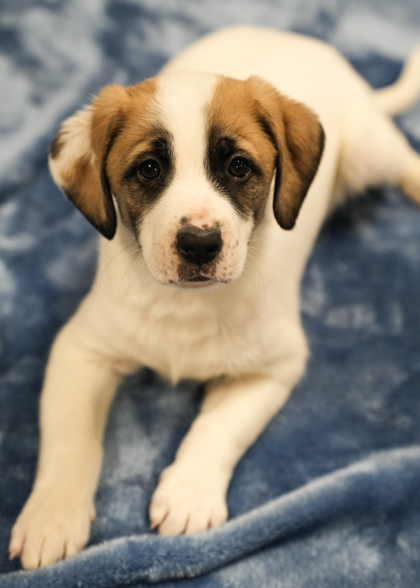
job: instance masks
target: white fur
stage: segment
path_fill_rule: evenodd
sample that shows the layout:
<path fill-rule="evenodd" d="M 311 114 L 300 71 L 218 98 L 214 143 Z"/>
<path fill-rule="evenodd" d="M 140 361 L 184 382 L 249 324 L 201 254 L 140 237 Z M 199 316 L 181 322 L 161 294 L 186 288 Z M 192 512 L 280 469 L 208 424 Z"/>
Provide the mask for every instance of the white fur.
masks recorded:
<path fill-rule="evenodd" d="M 62 170 L 66 169 L 73 163 L 75 159 L 83 156 L 94 157 L 90 147 L 90 134 L 92 111 L 91 107 L 87 106 L 86 108 L 78 112 L 63 123 L 62 130 L 66 134 L 68 139 L 63 147 L 59 160 L 50 159 L 50 171 L 53 178 L 58 185 L 62 185 L 65 181 L 62 175 Z"/>
<path fill-rule="evenodd" d="M 235 464 L 285 402 L 304 371 L 307 349 L 299 318 L 299 284 L 305 264 L 326 213 L 345 192 L 384 182 L 403 186 L 413 197 L 420 197 L 420 160 L 386 116 L 377 109 L 372 90 L 335 51 L 321 42 L 299 36 L 249 28 L 237 28 L 211 35 L 193 46 L 165 68 L 157 91 L 160 113 L 174 137 L 177 171 L 172 185 L 142 222 L 140 234 L 143 253 L 137 252 L 133 235 L 119 221 L 116 237 L 111 241 L 101 240 L 98 272 L 93 288 L 54 343 L 42 393 L 41 416 L 42 443 L 35 488 L 15 526 L 11 543 L 11 555 L 21 555 L 25 568 L 43 566 L 79 551 L 87 540 L 101 458 L 101 441 L 108 409 L 122 376 L 147 364 L 174 382 L 186 377 L 210 381 L 202 410 L 179 448 L 174 463 L 166 469 L 154 495 L 150 512 L 152 525 L 164 534 L 197 532 L 222 523 L 227 515 L 225 496 Z M 214 75 L 196 74 L 197 70 L 244 79 L 257 73 L 285 94 L 306 104 L 318 114 L 326 132 L 326 147 L 322 162 L 299 215 L 296 227 L 288 233 L 275 223 L 270 199 L 262 222 L 251 235 L 251 223 L 242 221 L 227 200 L 219 195 L 206 178 L 203 168 L 205 143 L 204 112 L 214 89 Z M 183 215 L 189 215 L 197 226 L 219 222 L 228 247 L 217 270 L 216 283 L 206 288 L 184 289 L 167 284 L 175 277 L 176 257 L 170 246 Z M 86 145 L 83 138 L 75 145 L 83 151 Z"/>

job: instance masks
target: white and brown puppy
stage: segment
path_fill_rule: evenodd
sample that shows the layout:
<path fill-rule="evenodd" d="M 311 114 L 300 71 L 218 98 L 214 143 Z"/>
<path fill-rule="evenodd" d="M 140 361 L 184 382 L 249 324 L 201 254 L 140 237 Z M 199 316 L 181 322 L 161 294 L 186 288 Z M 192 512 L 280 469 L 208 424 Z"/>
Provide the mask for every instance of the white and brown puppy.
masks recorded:
<path fill-rule="evenodd" d="M 402 187 L 410 196 L 420 200 L 420 159 L 386 115 L 408 107 L 420 92 L 419 56 L 414 56 L 399 83 L 376 94 L 329 46 L 300 36 L 250 28 L 238 28 L 217 33 L 200 41 L 167 66 L 160 76 L 129 88 L 107 86 L 89 107 L 66 120 L 51 147 L 50 168 L 57 183 L 102 235 L 97 276 L 90 293 L 53 344 L 41 399 L 41 450 L 34 489 L 14 527 L 10 545 L 11 557 L 20 556 L 25 569 L 41 567 L 79 552 L 87 542 L 94 511 L 93 501 L 102 462 L 102 437 L 109 408 L 122 377 L 147 365 L 175 383 L 186 377 L 209 382 L 202 408 L 177 453 L 174 463 L 163 472 L 150 506 L 150 525 L 164 535 L 199 532 L 221 524 L 227 519 L 226 492 L 236 463 L 286 401 L 304 371 L 308 351 L 299 318 L 299 289 L 302 272 L 324 217 L 344 192 L 360 190 L 369 185 L 384 183 Z"/>

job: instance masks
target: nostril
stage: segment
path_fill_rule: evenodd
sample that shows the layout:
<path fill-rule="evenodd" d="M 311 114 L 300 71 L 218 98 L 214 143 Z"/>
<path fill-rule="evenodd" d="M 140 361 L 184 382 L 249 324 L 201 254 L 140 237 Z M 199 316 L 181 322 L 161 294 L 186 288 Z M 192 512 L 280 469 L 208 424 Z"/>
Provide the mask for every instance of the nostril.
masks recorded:
<path fill-rule="evenodd" d="M 217 256 L 221 250 L 222 246 L 221 232 L 217 229 L 199 229 L 195 227 L 189 226 L 180 230 L 177 234 L 176 246 L 179 254 L 185 261 L 198 265 L 202 265 L 213 261 Z"/>
<path fill-rule="evenodd" d="M 193 250 L 194 249 L 190 246 L 185 244 L 184 245 L 180 245 L 180 249 L 183 250 L 181 251 L 187 254 L 191 253 Z"/>
<path fill-rule="evenodd" d="M 209 245 L 207 249 L 209 253 L 217 252 L 219 249 L 219 245 L 218 243 L 214 243 L 214 244 Z"/>

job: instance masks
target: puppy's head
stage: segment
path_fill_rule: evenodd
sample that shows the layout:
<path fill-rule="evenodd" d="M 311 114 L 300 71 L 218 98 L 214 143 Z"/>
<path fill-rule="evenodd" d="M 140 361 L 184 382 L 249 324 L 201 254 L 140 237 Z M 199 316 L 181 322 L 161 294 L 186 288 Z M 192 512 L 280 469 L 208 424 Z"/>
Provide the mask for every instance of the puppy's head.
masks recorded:
<path fill-rule="evenodd" d="M 216 282 L 229 282 L 239 277 L 244 266 L 249 238 L 263 216 L 274 174 L 274 216 L 282 229 L 289 230 L 293 228 L 303 201 L 317 170 L 323 150 L 324 133 L 315 115 L 304 106 L 281 95 L 269 84 L 257 78 L 241 81 L 209 74 L 168 74 L 128 88 L 113 86 L 105 88 L 90 106 L 65 121 L 50 147 L 50 169 L 55 180 L 62 190 L 104 237 L 113 239 L 117 226 L 116 203 L 122 220 L 139 244 L 149 271 L 159 282 L 187 287 L 209 285 Z"/>

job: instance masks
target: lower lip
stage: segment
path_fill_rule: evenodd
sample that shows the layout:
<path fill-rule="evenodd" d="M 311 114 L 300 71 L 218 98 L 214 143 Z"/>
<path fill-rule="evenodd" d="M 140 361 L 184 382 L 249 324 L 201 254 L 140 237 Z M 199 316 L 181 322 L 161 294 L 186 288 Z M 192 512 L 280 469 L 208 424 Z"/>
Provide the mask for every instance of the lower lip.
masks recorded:
<path fill-rule="evenodd" d="M 176 283 L 176 285 L 182 288 L 204 288 L 212 285 L 218 283 L 218 281 L 207 278 L 199 278 L 201 279 L 191 280 L 187 280 L 181 281 Z"/>
<path fill-rule="evenodd" d="M 197 277 L 185 280 L 186 282 L 190 282 L 194 283 L 199 282 L 204 282 L 211 281 L 211 278 L 209 278 L 205 276 L 197 276 Z"/>

